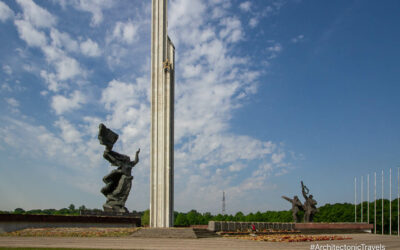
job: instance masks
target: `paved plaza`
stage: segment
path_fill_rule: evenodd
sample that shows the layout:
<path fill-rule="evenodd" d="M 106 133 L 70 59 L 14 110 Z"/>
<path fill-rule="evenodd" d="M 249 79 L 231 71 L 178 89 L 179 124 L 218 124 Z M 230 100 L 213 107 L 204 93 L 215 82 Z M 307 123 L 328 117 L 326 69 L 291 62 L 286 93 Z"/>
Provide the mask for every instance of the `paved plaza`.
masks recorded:
<path fill-rule="evenodd" d="M 352 235 L 343 235 L 352 237 L 352 240 L 321 241 L 313 242 L 296 242 L 292 243 L 276 242 L 259 242 L 248 240 L 221 238 L 182 239 L 166 239 L 158 238 L 150 239 L 146 238 L 124 237 L 102 237 L 84 238 L 78 237 L 74 238 L 68 237 L 0 237 L 0 247 L 38 247 L 61 248 L 90 248 L 113 249 L 221 249 L 310 249 L 313 244 L 315 249 L 335 249 L 333 248 L 326 248 L 327 245 L 345 246 L 371 246 L 382 245 L 386 247 L 381 249 L 400 249 L 400 238 L 396 236 L 385 236 L 370 234 L 354 234 Z M 369 249 L 367 248 L 348 248 L 351 249 Z"/>

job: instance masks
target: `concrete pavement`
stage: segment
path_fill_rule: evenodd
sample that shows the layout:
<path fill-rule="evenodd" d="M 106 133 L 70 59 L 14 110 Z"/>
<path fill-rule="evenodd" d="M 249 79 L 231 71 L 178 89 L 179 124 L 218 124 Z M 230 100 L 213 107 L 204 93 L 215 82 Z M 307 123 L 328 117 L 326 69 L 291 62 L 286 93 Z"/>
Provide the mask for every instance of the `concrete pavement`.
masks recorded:
<path fill-rule="evenodd" d="M 184 239 L 153 238 L 155 239 L 128 237 L 102 237 L 84 238 L 77 237 L 73 238 L 69 237 L 0 237 L 0 247 L 38 247 L 61 248 L 88 248 L 111 249 L 217 249 L 221 250 L 226 249 L 310 249 L 310 245 L 314 245 L 314 250 L 317 250 L 317 243 L 319 247 L 330 245 L 342 246 L 346 244 L 347 246 L 378 245 L 385 246 L 385 249 L 400 249 L 400 238 L 396 236 L 385 236 L 370 234 L 349 234 L 344 236 L 352 237 L 351 240 L 320 241 L 312 242 L 295 242 L 291 243 L 279 242 L 259 242 L 248 240 L 221 238 Z M 319 248 L 322 249 L 334 249 L 332 248 Z"/>

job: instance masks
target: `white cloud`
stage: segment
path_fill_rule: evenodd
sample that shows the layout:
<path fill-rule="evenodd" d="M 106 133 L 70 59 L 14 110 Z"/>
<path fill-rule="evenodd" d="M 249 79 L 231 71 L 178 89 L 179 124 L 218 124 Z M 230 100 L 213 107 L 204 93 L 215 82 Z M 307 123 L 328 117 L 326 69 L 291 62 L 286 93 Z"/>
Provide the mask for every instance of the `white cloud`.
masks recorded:
<path fill-rule="evenodd" d="M 14 148 L 17 152 L 18 157 L 22 157 L 26 159 L 31 159 L 40 160 L 40 165 L 32 164 L 33 171 L 43 171 L 44 177 L 65 185 L 77 187 L 84 192 L 92 194 L 98 194 L 101 183 L 101 174 L 94 170 L 105 165 L 102 160 L 102 149 L 97 139 L 97 133 L 93 133 L 84 129 L 79 130 L 72 124 L 64 118 L 57 120 L 54 125 L 61 131 L 60 135 L 55 134 L 45 127 L 40 125 L 36 125 L 31 121 L 19 120 L 6 117 L 2 117 L 0 128 L 0 145 L 10 149 Z M 80 183 L 90 183 L 90 187 Z M 69 168 L 69 172 L 64 170 Z"/>
<path fill-rule="evenodd" d="M 10 106 L 15 107 L 19 107 L 19 103 L 16 99 L 12 98 L 6 98 L 6 101 Z"/>
<path fill-rule="evenodd" d="M 61 82 L 59 82 L 55 74 L 53 73 L 48 73 L 47 71 L 43 70 L 40 72 L 40 76 L 45 80 L 48 85 L 48 89 L 54 92 L 58 92 L 61 88 L 65 88 L 65 84 L 64 84 Z M 47 95 L 47 92 L 46 93 Z"/>
<path fill-rule="evenodd" d="M 296 43 L 300 42 L 304 39 L 304 35 L 302 34 L 299 35 L 291 39 L 291 41 L 292 43 Z"/>
<path fill-rule="evenodd" d="M 236 163 L 232 164 L 230 167 L 229 165 L 229 170 L 232 172 L 236 172 L 240 171 L 245 168 L 246 168 L 246 165 L 238 163 Z"/>
<path fill-rule="evenodd" d="M 66 80 L 72 78 L 81 73 L 82 73 L 78 62 L 74 59 L 66 56 L 66 57 L 61 58 L 61 60 L 60 60 L 55 63 L 56 70 L 58 74 L 58 78 L 61 80 Z"/>
<path fill-rule="evenodd" d="M 74 1 L 69 1 L 66 3 L 72 4 L 73 7 L 79 10 L 88 12 L 92 13 L 91 26 L 96 26 L 100 24 L 103 20 L 103 9 L 107 9 L 112 7 L 113 5 L 113 1 L 109 0 L 72 0 Z"/>
<path fill-rule="evenodd" d="M 274 45 L 267 48 L 269 50 L 267 51 L 276 52 L 280 52 L 282 50 L 282 46 L 278 43 L 274 44 Z"/>
<path fill-rule="evenodd" d="M 2 67 L 4 72 L 9 75 L 11 75 L 13 71 L 12 72 L 12 68 L 8 65 L 3 65 L 3 67 Z"/>
<path fill-rule="evenodd" d="M 220 23 L 220 25 L 225 26 L 219 33 L 221 38 L 233 43 L 243 39 L 243 33 L 241 25 L 241 21 L 238 18 L 234 17 L 226 17 L 228 18 L 223 18 Z"/>
<path fill-rule="evenodd" d="M 197 0 L 190 1 L 182 0 L 178 0 L 174 1 L 171 1 L 169 9 L 173 10 L 174 15 L 171 15 L 169 20 L 169 24 L 172 26 L 178 25 L 183 26 L 187 26 L 187 25 L 191 26 L 196 24 L 197 23 L 192 23 L 193 18 L 194 19 L 200 21 L 204 21 L 201 17 L 202 13 L 206 10 L 206 6 L 205 6 L 203 1 Z M 201 25 L 201 23 L 197 24 L 198 25 Z"/>
<path fill-rule="evenodd" d="M 57 21 L 55 17 L 52 15 L 46 10 L 36 4 L 31 0 L 16 0 L 16 2 L 20 5 L 23 10 L 23 14 L 24 20 L 28 21 L 31 24 L 36 27 L 50 27 L 55 25 Z"/>
<path fill-rule="evenodd" d="M 12 88 L 8 85 L 10 84 L 4 83 L 3 83 L 0 88 L 0 92 L 5 91 L 11 92 L 12 90 Z"/>
<path fill-rule="evenodd" d="M 249 69 L 251 62 L 246 56 L 234 56 L 232 52 L 231 43 L 239 43 L 245 36 L 240 19 L 221 10 L 218 17 L 215 21 L 219 22 L 219 26 L 211 26 L 207 24 L 214 18 L 213 12 L 199 1 L 185 1 L 177 0 L 171 2 L 171 14 L 169 33 L 173 42 L 183 49 L 177 50 L 177 66 L 180 70 L 176 72 L 175 143 L 175 166 L 175 180 L 178 200 L 186 201 L 190 199 L 195 201 L 187 205 L 182 202 L 176 202 L 181 209 L 189 209 L 193 207 L 208 210 L 202 203 L 207 204 L 215 203 L 221 190 L 227 190 L 235 194 L 235 198 L 240 199 L 249 196 L 249 192 L 262 191 L 272 188 L 266 184 L 271 174 L 283 167 L 272 161 L 272 155 L 284 150 L 271 141 L 263 141 L 247 136 L 230 133 L 230 122 L 233 111 L 242 105 L 240 101 L 257 92 L 257 80 L 263 72 Z M 275 43 L 268 52 L 277 54 L 283 48 L 279 43 Z M 248 179 L 238 178 L 244 171 L 256 176 Z M 278 160 L 279 156 L 274 156 L 274 160 Z"/>
<path fill-rule="evenodd" d="M 87 39 L 87 40 L 81 43 L 80 46 L 82 53 L 87 56 L 94 57 L 100 56 L 102 52 L 101 51 L 97 43 L 91 40 L 92 39 Z"/>
<path fill-rule="evenodd" d="M 272 59 L 277 57 L 277 56 L 283 49 L 282 45 L 279 43 L 275 42 L 272 46 L 267 47 L 267 51 L 268 51 L 270 55 L 269 55 L 268 59 Z M 275 41 L 270 41 L 273 42 Z"/>
<path fill-rule="evenodd" d="M 121 82 L 122 81 L 113 80 L 108 84 L 107 88 L 103 90 L 101 100 L 107 110 L 112 111 L 112 116 L 108 119 L 111 126 L 118 129 L 122 128 L 132 121 L 139 117 L 143 118 L 140 114 L 149 112 L 149 107 L 145 105 L 148 97 L 147 96 L 148 80 L 142 78 L 138 78 L 136 84 Z M 141 127 L 145 126 L 145 124 L 142 124 Z"/>
<path fill-rule="evenodd" d="M 39 31 L 32 26 L 28 21 L 24 20 L 15 20 L 15 22 L 14 22 L 17 27 L 18 32 L 21 39 L 25 41 L 29 46 L 34 47 L 42 47 L 46 45 L 47 41 L 45 34 L 41 31 Z"/>
<path fill-rule="evenodd" d="M 52 28 L 50 34 L 50 36 L 52 40 L 51 45 L 58 48 L 67 50 L 69 52 L 77 52 L 79 48 L 78 42 L 71 38 L 69 34 L 64 32 L 61 32 L 54 28 Z"/>
<path fill-rule="evenodd" d="M 259 22 L 259 18 L 255 17 L 254 17 L 250 19 L 249 24 L 251 28 L 255 28 L 258 24 Z"/>
<path fill-rule="evenodd" d="M 279 153 L 276 153 L 272 154 L 271 159 L 272 157 L 272 162 L 276 164 L 281 163 L 285 157 L 285 153 L 283 152 Z"/>
<path fill-rule="evenodd" d="M 133 41 L 137 40 L 137 36 L 138 26 L 131 21 L 129 21 L 125 23 L 119 22 L 117 22 L 115 26 L 112 34 L 113 38 L 126 43 L 130 45 Z"/>
<path fill-rule="evenodd" d="M 38 47 L 42 50 L 49 65 L 53 67 L 54 71 L 37 69 L 40 73 L 41 76 L 46 82 L 50 91 L 56 92 L 68 86 L 65 81 L 75 79 L 79 76 L 84 77 L 86 76 L 86 71 L 82 69 L 78 61 L 67 54 L 69 52 L 79 52 L 81 48 L 79 46 L 78 42 L 73 39 L 68 33 L 62 32 L 53 27 L 56 23 L 56 18 L 50 14 L 47 10 L 37 5 L 31 0 L 25 1 L 19 0 L 17 1 L 23 10 L 23 19 L 19 19 L 14 21 L 21 39 L 25 41 L 30 47 Z M 92 55 L 98 53 L 94 44 L 89 44 L 85 43 L 82 47 L 83 52 Z M 38 28 L 49 28 L 50 30 L 49 34 L 50 40 L 49 44 L 45 32 Z M 32 67 L 25 67 L 23 68 L 32 69 Z M 55 100 L 60 101 L 58 96 Z"/>
<path fill-rule="evenodd" d="M 61 130 L 61 136 L 66 143 L 78 143 L 82 142 L 82 136 L 80 132 L 69 122 L 62 117 L 61 117 L 55 122 L 55 126 L 59 127 Z"/>
<path fill-rule="evenodd" d="M 81 69 L 79 62 L 77 60 L 66 55 L 65 52 L 58 48 L 53 46 L 43 46 L 42 49 L 45 55 L 48 62 L 52 64 L 53 64 L 57 73 L 57 80 L 60 81 L 71 79 L 78 75 L 86 73 Z"/>
<path fill-rule="evenodd" d="M 81 107 L 81 104 L 83 104 L 87 101 L 85 101 L 85 97 L 80 91 L 76 90 L 68 97 L 70 98 L 61 95 L 57 95 L 52 97 L 52 101 L 51 106 L 55 111 L 58 115 L 77 109 Z"/>
<path fill-rule="evenodd" d="M 79 62 L 75 59 L 67 55 L 63 48 L 67 51 L 76 51 L 78 47 L 77 42 L 72 39 L 67 33 L 60 32 L 53 27 L 50 32 L 51 44 L 48 46 L 46 36 L 44 32 L 38 30 L 25 20 L 15 20 L 15 25 L 16 25 L 21 39 L 25 41 L 30 47 L 39 47 L 43 52 L 47 61 L 56 69 L 56 77 L 54 75 L 47 74 L 47 76 L 41 73 L 41 76 L 46 79 L 52 91 L 57 91 L 58 81 L 63 81 L 71 79 L 79 75 L 85 75 L 86 72 L 81 68 Z M 94 48 L 90 50 L 89 46 L 84 46 L 84 48 L 86 53 L 98 53 Z"/>
<path fill-rule="evenodd" d="M 12 18 L 14 17 L 14 13 L 6 4 L 1 1 L 0 2 L 0 21 L 5 22 L 7 19 Z"/>
<path fill-rule="evenodd" d="M 249 1 L 244 1 L 246 2 L 242 2 L 239 6 L 239 7 L 242 11 L 249 12 L 251 9 L 251 2 Z"/>

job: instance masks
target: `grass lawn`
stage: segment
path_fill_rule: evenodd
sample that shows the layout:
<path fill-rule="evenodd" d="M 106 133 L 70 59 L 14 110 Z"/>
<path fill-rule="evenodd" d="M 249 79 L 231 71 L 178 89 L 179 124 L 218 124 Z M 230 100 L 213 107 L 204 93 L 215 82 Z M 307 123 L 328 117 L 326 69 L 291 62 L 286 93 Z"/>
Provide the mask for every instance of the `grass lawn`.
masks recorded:
<path fill-rule="evenodd" d="M 13 250 L 46 250 L 53 249 L 70 250 L 99 250 L 101 249 L 96 249 L 90 248 L 92 249 L 82 248 L 28 248 L 14 247 L 16 248 L 10 247 L 0 247 L 0 250 L 10 250 L 8 249 Z M 103 248 L 102 250 L 104 250 Z"/>
<path fill-rule="evenodd" d="M 91 228 L 37 228 L 25 229 L 17 231 L 6 233 L 0 234 L 0 236 L 5 236 L 28 237 L 121 237 L 130 235 L 140 228 L 132 228 L 134 227 L 126 228 L 99 228 L 93 227 Z"/>

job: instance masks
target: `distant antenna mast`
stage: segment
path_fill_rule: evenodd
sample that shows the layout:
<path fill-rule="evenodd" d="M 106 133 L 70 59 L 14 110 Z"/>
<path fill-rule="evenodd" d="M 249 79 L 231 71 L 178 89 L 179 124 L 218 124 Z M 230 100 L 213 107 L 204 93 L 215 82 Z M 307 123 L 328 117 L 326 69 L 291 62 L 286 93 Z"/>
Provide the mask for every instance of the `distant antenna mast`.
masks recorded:
<path fill-rule="evenodd" d="M 226 213 L 225 208 L 226 208 L 225 205 L 225 193 L 223 190 L 222 204 L 222 215 L 225 215 L 225 211 Z"/>

